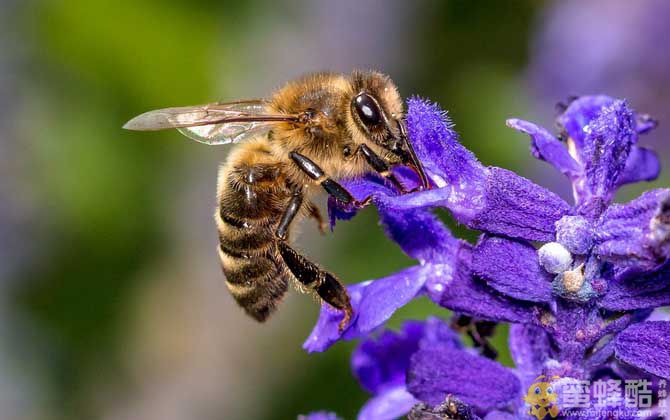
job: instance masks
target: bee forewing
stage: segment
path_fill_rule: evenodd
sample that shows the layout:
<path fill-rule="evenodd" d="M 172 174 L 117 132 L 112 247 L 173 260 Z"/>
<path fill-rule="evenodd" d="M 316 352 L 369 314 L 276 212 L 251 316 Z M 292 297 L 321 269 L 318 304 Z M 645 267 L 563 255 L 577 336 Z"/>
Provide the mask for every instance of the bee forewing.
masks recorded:
<path fill-rule="evenodd" d="M 226 103 L 215 103 L 204 105 L 168 108 L 146 112 L 128 121 L 123 127 L 130 130 L 149 131 L 177 128 L 181 133 L 194 140 L 208 144 L 223 144 L 237 142 L 265 133 L 277 122 L 290 121 L 295 121 L 296 116 L 273 113 L 267 108 L 267 102 L 260 100 L 250 100 Z"/>
<path fill-rule="evenodd" d="M 216 145 L 241 142 L 246 139 L 258 136 L 267 133 L 271 128 L 274 123 L 268 122 L 250 121 L 252 122 L 241 122 L 205 125 L 199 126 L 178 128 L 178 131 L 184 135 L 196 141 L 207 144 Z"/>
<path fill-rule="evenodd" d="M 123 128 L 132 130 L 149 131 L 166 129 L 218 123 L 228 118 L 251 117 L 262 114 L 266 111 L 266 105 L 264 101 L 260 100 L 251 100 L 226 103 L 215 103 L 202 105 L 179 107 L 174 107 L 150 111 L 142 114 L 132 119 L 125 124 Z"/>
<path fill-rule="evenodd" d="M 150 111 L 133 118 L 123 126 L 124 129 L 142 131 L 153 131 L 181 127 L 204 121 L 208 114 L 205 111 L 196 109 L 193 107 L 184 107 L 180 108 L 172 108 Z"/>

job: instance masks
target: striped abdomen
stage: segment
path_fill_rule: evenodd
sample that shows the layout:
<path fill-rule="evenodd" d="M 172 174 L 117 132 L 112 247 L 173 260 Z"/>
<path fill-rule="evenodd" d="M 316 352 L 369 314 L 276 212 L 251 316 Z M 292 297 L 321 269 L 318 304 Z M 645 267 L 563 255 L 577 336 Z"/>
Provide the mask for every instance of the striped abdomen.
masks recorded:
<path fill-rule="evenodd" d="M 260 321 L 265 320 L 273 311 L 287 289 L 290 276 L 278 254 L 275 231 L 290 197 L 290 193 L 278 162 L 272 158 L 266 145 L 262 142 L 239 145 L 231 155 L 226 165 L 221 168 L 219 176 L 218 199 L 219 206 L 215 216 L 219 232 L 220 245 L 219 252 L 226 283 L 232 295 L 248 314 Z"/>

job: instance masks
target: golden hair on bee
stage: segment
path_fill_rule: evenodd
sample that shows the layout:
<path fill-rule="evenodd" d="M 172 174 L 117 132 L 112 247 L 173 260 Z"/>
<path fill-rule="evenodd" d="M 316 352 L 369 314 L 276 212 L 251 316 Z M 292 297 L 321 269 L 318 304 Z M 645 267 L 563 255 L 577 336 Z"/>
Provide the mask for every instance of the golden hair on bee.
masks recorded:
<path fill-rule="evenodd" d="M 289 281 L 294 281 L 304 289 L 314 291 L 324 302 L 345 313 L 339 327 L 344 328 L 350 320 L 352 309 L 346 289 L 335 276 L 307 259 L 290 245 L 291 227 L 305 217 L 314 219 L 323 230 L 324 222 L 313 200 L 315 192 L 322 189 L 336 199 L 351 206 L 364 207 L 370 199 L 357 200 L 336 180 L 375 172 L 386 178 L 400 190 L 405 190 L 390 169 L 396 164 L 408 165 L 417 172 L 423 188 L 429 188 L 428 181 L 407 137 L 404 124 L 402 101 L 395 85 L 388 76 L 374 71 L 356 72 L 348 76 L 331 73 L 313 73 L 289 82 L 265 99 L 259 99 L 164 109 L 148 112 L 129 121 L 123 128 L 134 130 L 156 130 L 175 128 L 190 138 L 211 145 L 238 143 L 219 172 L 215 219 L 219 234 L 218 253 L 228 288 L 237 302 L 253 318 L 263 322 L 273 312 L 288 288 Z"/>

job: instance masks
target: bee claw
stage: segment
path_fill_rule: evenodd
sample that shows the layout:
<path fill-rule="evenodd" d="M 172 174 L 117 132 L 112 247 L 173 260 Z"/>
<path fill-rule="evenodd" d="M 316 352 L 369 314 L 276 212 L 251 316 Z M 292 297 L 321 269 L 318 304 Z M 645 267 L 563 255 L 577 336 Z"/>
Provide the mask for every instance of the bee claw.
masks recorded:
<path fill-rule="evenodd" d="M 372 200 L 372 196 L 369 196 L 364 199 L 365 200 L 359 201 L 357 200 L 353 202 L 354 206 L 358 208 L 361 208 L 365 207 L 369 204 L 370 204 Z"/>
<path fill-rule="evenodd" d="M 338 329 L 338 333 L 342 334 L 350 322 L 350 321 L 352 317 L 352 307 L 348 307 L 343 310 L 344 312 L 344 317 L 339 324 Z"/>

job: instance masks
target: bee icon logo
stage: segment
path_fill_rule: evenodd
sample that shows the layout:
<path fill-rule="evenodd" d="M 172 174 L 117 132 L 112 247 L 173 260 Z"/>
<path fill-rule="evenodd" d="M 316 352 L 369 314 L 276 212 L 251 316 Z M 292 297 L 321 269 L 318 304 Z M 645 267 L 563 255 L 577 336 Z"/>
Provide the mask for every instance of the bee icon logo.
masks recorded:
<path fill-rule="evenodd" d="M 556 418 L 560 410 L 557 404 L 557 396 L 552 386 L 552 384 L 545 375 L 541 375 L 536 378 L 534 383 L 529 388 L 524 400 L 529 405 L 529 409 L 528 413 L 540 420 L 544 420 L 549 414 L 552 418 Z M 551 378 L 552 381 L 560 378 L 555 376 Z"/>

